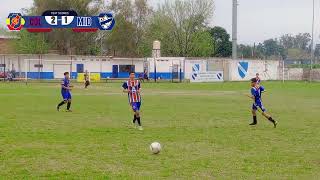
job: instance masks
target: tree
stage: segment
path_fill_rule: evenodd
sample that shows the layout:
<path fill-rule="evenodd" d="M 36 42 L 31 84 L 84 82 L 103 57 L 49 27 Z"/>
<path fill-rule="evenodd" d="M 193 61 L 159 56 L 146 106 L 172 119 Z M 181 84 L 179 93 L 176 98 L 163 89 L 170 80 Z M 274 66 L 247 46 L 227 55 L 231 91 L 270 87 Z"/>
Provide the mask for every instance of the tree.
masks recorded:
<path fill-rule="evenodd" d="M 303 50 L 308 51 L 311 40 L 311 35 L 308 33 L 299 33 L 299 34 L 295 36 L 295 48 L 301 49 Z"/>
<path fill-rule="evenodd" d="M 230 40 L 230 36 L 224 28 L 217 26 L 215 27 L 210 29 L 210 33 L 212 37 L 214 50 L 212 54 L 213 56 L 218 57 L 230 57 L 232 54 L 232 44 Z"/>
<path fill-rule="evenodd" d="M 290 49 L 295 47 L 295 37 L 293 37 L 293 36 L 289 34 L 286 34 L 280 37 L 280 44 L 286 49 Z"/>
<path fill-rule="evenodd" d="M 254 57 L 253 52 L 253 48 L 251 46 L 247 45 L 240 44 L 238 47 L 238 52 L 240 57 L 243 58 L 252 58 Z"/>
<path fill-rule="evenodd" d="M 268 56 L 277 55 L 278 53 L 278 45 L 276 40 L 272 39 L 267 39 L 269 40 L 265 40 L 263 43 L 265 50 L 265 55 Z"/>
<path fill-rule="evenodd" d="M 320 56 L 320 44 L 316 44 L 315 50 L 314 55 L 315 53 L 315 57 L 319 58 Z"/>
<path fill-rule="evenodd" d="M 205 35 L 200 37 L 198 32 L 205 32 L 207 28 L 206 25 L 207 20 L 211 17 L 213 10 L 213 2 L 210 0 L 176 0 L 173 2 L 169 1 L 165 1 L 154 14 L 148 25 L 147 36 L 144 40 L 144 44 L 152 44 L 152 40 L 160 40 L 162 43 L 162 54 L 166 56 L 190 56 L 194 55 L 194 49 L 202 50 L 192 47 L 194 45 L 195 39 L 199 38 L 203 40 L 204 37 L 209 37 Z M 202 41 L 206 42 L 207 40 Z"/>
<path fill-rule="evenodd" d="M 273 58 L 279 57 L 286 58 L 287 55 L 285 49 L 280 43 L 277 39 L 268 39 L 263 42 L 264 49 L 264 53 L 265 57 L 275 57 Z"/>
<path fill-rule="evenodd" d="M 38 33 L 30 33 L 25 30 L 23 30 L 19 32 L 19 39 L 14 40 L 13 45 L 15 48 L 16 53 L 29 54 L 44 54 L 48 52 L 49 48 L 49 44 L 50 43 L 46 42 L 44 34 Z"/>
<path fill-rule="evenodd" d="M 128 56 L 132 57 L 136 56 L 136 45 L 134 40 L 135 26 L 130 22 L 126 21 L 124 17 L 122 16 L 116 16 L 117 22 L 117 24 L 108 37 L 106 41 L 108 45 L 109 50 L 115 54 L 111 55 L 118 56 Z"/>
<path fill-rule="evenodd" d="M 75 33 L 71 30 L 59 29 L 54 29 L 52 32 L 43 34 L 41 33 L 26 33 L 22 32 L 17 35 L 22 39 L 36 39 L 43 38 L 43 42 L 49 43 L 51 47 L 59 50 L 61 54 L 85 54 L 95 55 L 98 53 L 97 49 L 95 40 L 97 36 L 97 33 Z M 76 11 L 79 15 L 84 16 L 88 16 L 97 15 L 96 13 L 100 10 L 103 5 L 103 0 L 81 0 L 77 1 L 69 0 L 65 1 L 57 0 L 49 0 L 45 1 L 41 0 L 34 0 L 33 7 L 25 11 L 26 14 L 31 15 L 38 15 L 42 14 L 45 10 L 50 9 L 61 10 L 72 9 Z M 33 51 L 34 52 L 38 51 L 35 48 Z M 15 46 L 19 46 L 17 43 Z M 36 47 L 35 45 L 30 47 Z"/>
<path fill-rule="evenodd" d="M 188 55 L 186 56 L 193 57 L 210 57 L 212 54 L 214 47 L 214 45 L 213 45 L 210 32 L 207 30 L 203 31 L 197 31 L 192 38 L 191 43 L 191 48 L 189 52 L 188 50 Z"/>
<path fill-rule="evenodd" d="M 121 56 L 129 55 L 133 57 L 136 56 L 143 56 L 146 51 L 146 46 L 142 40 L 146 33 L 146 25 L 149 19 L 149 17 L 152 11 L 148 5 L 147 0 L 136 0 L 132 2 L 131 0 L 113 0 L 109 8 L 114 12 L 115 12 L 117 23 L 115 28 L 108 37 L 106 41 L 109 45 L 108 47 L 111 52 L 115 52 Z M 120 42 L 117 40 L 126 40 Z M 128 29 L 122 29 L 128 27 Z"/>

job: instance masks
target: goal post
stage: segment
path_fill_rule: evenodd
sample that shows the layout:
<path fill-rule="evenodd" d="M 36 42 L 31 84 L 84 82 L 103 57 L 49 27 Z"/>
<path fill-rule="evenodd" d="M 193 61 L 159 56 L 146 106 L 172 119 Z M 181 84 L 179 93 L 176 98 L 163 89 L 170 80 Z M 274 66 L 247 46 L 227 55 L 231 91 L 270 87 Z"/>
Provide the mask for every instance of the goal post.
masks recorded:
<path fill-rule="evenodd" d="M 57 60 L 37 59 L 25 59 L 24 70 L 25 68 L 25 81 L 32 80 L 51 80 L 62 79 L 63 77 L 63 73 L 65 72 L 69 72 L 71 77 L 72 78 L 73 78 L 72 69 L 72 61 L 70 60 Z"/>

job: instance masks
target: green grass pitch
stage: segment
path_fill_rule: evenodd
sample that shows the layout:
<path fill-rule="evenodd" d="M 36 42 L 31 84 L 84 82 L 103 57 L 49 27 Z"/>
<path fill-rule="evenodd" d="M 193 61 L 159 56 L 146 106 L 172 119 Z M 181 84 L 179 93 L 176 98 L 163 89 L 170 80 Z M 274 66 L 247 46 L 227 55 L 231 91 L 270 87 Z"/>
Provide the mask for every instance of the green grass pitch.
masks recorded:
<path fill-rule="evenodd" d="M 144 131 L 138 131 L 132 127 L 132 114 L 128 105 L 127 96 L 121 92 L 121 83 L 93 84 L 88 90 L 84 90 L 81 84 L 76 84 L 73 93 L 72 113 L 56 112 L 56 105 L 61 100 L 59 83 L 32 83 L 27 86 L 21 83 L 0 83 L 0 177 L 13 179 L 30 178 L 63 178 L 72 179 L 76 178 L 97 179 L 285 179 L 319 179 L 320 172 L 320 84 L 300 82 L 262 82 L 268 92 L 263 95 L 264 104 L 269 112 L 279 121 L 278 128 L 274 129 L 272 124 L 258 115 L 258 127 L 249 127 L 252 118 L 250 112 L 251 100 L 244 96 L 250 89 L 248 82 L 238 83 L 194 84 L 148 83 L 142 84 L 143 91 L 142 120 Z M 159 155 L 152 155 L 149 150 L 149 145 L 155 141 L 161 142 L 163 149 Z"/>

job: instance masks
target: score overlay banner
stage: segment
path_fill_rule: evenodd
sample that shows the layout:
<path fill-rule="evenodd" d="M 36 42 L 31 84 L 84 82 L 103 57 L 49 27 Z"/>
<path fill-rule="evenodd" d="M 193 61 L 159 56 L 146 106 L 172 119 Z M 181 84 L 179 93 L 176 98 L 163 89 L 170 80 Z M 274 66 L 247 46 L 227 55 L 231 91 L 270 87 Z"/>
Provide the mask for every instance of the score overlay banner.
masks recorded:
<path fill-rule="evenodd" d="M 19 13 L 10 13 L 6 21 L 7 27 L 12 31 L 18 31 L 24 28 L 30 32 L 49 32 L 56 28 L 62 29 L 63 28 L 67 28 L 71 29 L 75 32 L 94 32 L 98 30 L 112 30 L 115 24 L 115 20 L 112 13 L 101 13 L 97 16 L 80 16 L 74 11 L 49 10 L 44 12 L 41 16 L 23 16 Z"/>

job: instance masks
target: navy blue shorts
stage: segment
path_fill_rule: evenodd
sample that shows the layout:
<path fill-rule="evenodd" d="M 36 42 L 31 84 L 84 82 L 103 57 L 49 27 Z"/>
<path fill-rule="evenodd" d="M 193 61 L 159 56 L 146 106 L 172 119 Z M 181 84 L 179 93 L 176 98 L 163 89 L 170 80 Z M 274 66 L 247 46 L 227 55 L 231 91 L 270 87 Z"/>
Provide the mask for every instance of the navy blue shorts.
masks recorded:
<path fill-rule="evenodd" d="M 64 100 L 71 100 L 72 98 L 71 93 L 69 92 L 61 92 L 62 96 Z"/>
<path fill-rule="evenodd" d="M 132 110 L 135 112 L 138 111 L 140 111 L 141 103 L 142 102 L 135 102 L 131 103 Z"/>
<path fill-rule="evenodd" d="M 252 110 L 258 110 L 259 107 L 262 111 L 263 112 L 267 111 L 266 110 L 262 103 L 262 102 L 258 103 L 254 103 L 252 106 Z"/>

